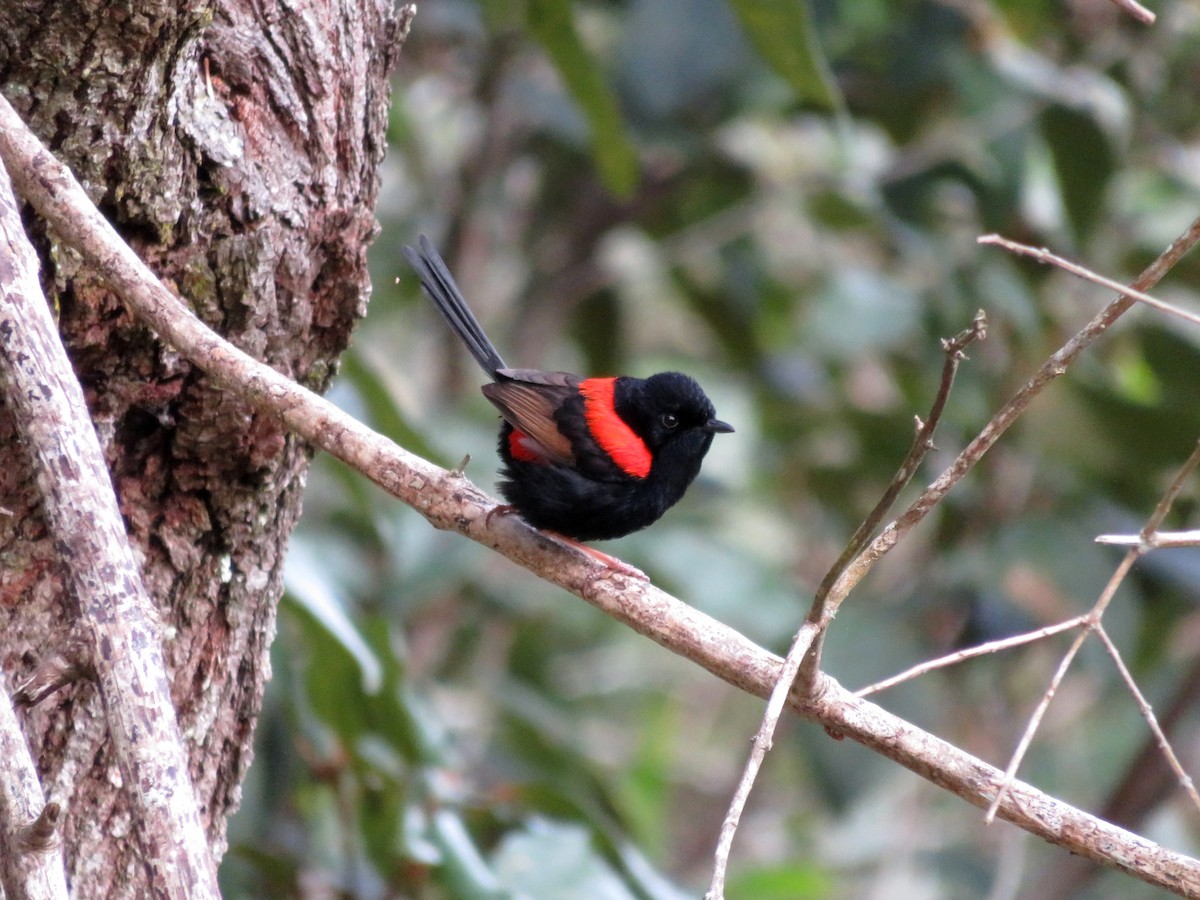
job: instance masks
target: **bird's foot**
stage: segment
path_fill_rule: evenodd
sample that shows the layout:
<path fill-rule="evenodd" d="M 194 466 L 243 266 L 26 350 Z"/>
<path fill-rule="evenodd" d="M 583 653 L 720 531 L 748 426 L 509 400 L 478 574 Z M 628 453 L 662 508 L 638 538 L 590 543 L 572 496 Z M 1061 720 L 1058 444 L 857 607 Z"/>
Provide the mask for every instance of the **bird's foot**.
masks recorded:
<path fill-rule="evenodd" d="M 485 526 L 489 528 L 491 527 L 493 516 L 505 517 L 517 513 L 516 507 L 510 504 L 499 504 L 490 509 L 485 515 Z"/>

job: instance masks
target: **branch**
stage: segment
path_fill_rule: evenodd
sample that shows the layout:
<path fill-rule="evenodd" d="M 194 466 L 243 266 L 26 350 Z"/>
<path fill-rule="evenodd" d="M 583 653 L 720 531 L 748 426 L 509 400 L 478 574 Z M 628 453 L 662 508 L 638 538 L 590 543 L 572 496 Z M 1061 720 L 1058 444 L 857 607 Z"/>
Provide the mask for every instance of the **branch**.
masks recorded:
<path fill-rule="evenodd" d="M 818 589 L 813 606 L 790 648 L 752 744 L 752 749 L 722 824 L 714 854 L 713 874 L 705 900 L 723 900 L 725 879 L 733 839 L 757 775 L 771 747 L 784 704 L 799 673 L 805 690 L 811 690 L 818 668 L 827 596 L 829 587 L 865 544 L 933 446 L 933 437 L 945 407 L 959 365 L 965 358 L 965 347 L 986 337 L 986 316 L 980 309 L 971 326 L 952 338 L 941 341 L 946 358 L 939 388 L 927 420 L 916 419 L 917 433 L 911 448 L 879 501 L 856 531 Z"/>
<path fill-rule="evenodd" d="M 46 804 L 34 765 L 9 697 L 4 678 L 0 675 L 0 840 L 7 852 L 0 853 L 0 887 L 6 897 L 33 900 L 68 900 L 61 849 L 55 835 L 59 809 L 58 804 Z"/>
<path fill-rule="evenodd" d="M 1143 24 L 1150 25 L 1155 23 L 1157 15 L 1135 0 L 1109 0 L 1116 6 Z"/>
<path fill-rule="evenodd" d="M 24 232 L 7 174 L 0 164 L 0 237 L 5 243 L 0 270 L 0 383 L 37 477 L 48 527 L 53 536 L 89 651 L 124 783 L 133 789 L 143 855 L 152 888 L 166 897 L 219 897 L 215 868 L 201 819 L 176 718 L 150 600 L 128 539 L 100 446 L 80 387 L 63 347 L 37 277 L 37 257 Z M 6 100 L 1 111 L 11 113 Z"/>
<path fill-rule="evenodd" d="M 1039 248 L 1015 242 L 996 234 L 980 236 L 976 241 L 981 244 L 998 246 L 1016 254 L 1030 257 L 1039 262 L 1055 266 L 1088 281 L 1133 299 L 1148 306 L 1194 324 L 1200 325 L 1200 315 L 1180 308 L 1133 288 L 1098 274 L 1085 267 L 1052 253 L 1045 247 Z"/>
<path fill-rule="evenodd" d="M 1066 373 L 1068 367 L 1133 305 L 1134 299 L 1126 294 L 1126 289 L 1140 294 L 1154 285 L 1200 240 L 1200 218 L 1196 218 L 1189 227 L 1140 274 L 1128 288 L 1118 287 L 1119 295 L 1047 360 L 996 414 L 958 456 L 900 516 L 886 527 L 840 575 L 828 591 L 825 614 L 826 621 L 849 593 L 885 554 L 919 523 L 979 461 L 1043 390 L 1056 379 Z"/>
<path fill-rule="evenodd" d="M 1156 532 L 1148 536 L 1142 534 L 1132 535 L 1122 535 L 1112 534 L 1100 535 L 1095 538 L 1095 542 L 1100 544 L 1122 546 L 1138 546 L 1145 550 L 1193 547 L 1200 546 L 1200 530 L 1188 530 L 1184 531 L 1166 531 Z"/>
<path fill-rule="evenodd" d="M 819 678 L 816 695 L 800 704 L 798 711 L 817 720 L 832 733 L 852 739 L 876 751 L 982 809 L 987 807 L 1001 783 L 1002 773 L 965 752 L 868 702 L 855 697 L 823 673 Z M 1136 876 L 1143 881 L 1187 897 L 1200 897 L 1200 861 L 1164 848 L 1147 839 L 1092 816 L 1079 817 L 1078 811 L 1019 781 L 1013 781 L 998 815 L 1028 832 L 1092 860 Z"/>
<path fill-rule="evenodd" d="M 862 698 L 893 687 L 927 673 L 975 658 L 1041 640 L 1045 638 L 1086 624 L 1087 615 L 1080 615 L 1062 622 L 1031 631 L 967 648 L 913 666 L 895 675 L 871 684 L 856 691 L 854 696 Z"/>
<path fill-rule="evenodd" d="M 1098 624 L 1095 630 L 1118 669 L 1123 680 L 1138 706 L 1140 712 L 1147 723 L 1164 759 L 1176 778 L 1181 788 L 1186 792 L 1194 807 L 1200 811 L 1200 796 L 1191 777 L 1183 767 L 1156 715 L 1124 661 L 1119 651 L 1102 624 Z"/>
<path fill-rule="evenodd" d="M 966 358 L 965 351 L 969 344 L 986 339 L 987 322 L 984 310 L 979 310 L 970 326 L 951 339 L 942 339 L 942 349 L 946 356 L 938 391 L 926 422 L 917 419 L 918 431 L 916 439 L 881 499 L 859 527 L 818 588 L 807 620 L 824 626 L 835 614 L 845 595 L 831 597 L 831 592 L 840 577 L 852 563 L 891 508 L 896 499 L 915 474 L 920 463 L 934 446 L 933 438 L 947 402 L 960 364 Z M 819 666 L 821 643 L 820 636 L 804 664 L 805 683 L 810 683 Z"/>
<path fill-rule="evenodd" d="M 516 517 L 486 517 L 494 502 L 466 480 L 401 449 L 322 399 L 247 356 L 206 329 L 179 300 L 170 294 L 102 218 L 69 173 L 31 135 L 6 103 L 0 98 L 0 157 L 11 169 L 22 193 L 63 239 L 98 269 L 139 318 L 156 329 L 172 346 L 243 399 L 284 422 L 316 446 L 340 458 L 423 515 L 437 528 L 453 530 L 492 548 L 741 690 L 766 698 L 779 679 L 780 660 L 735 631 L 649 584 L 607 574 L 607 568 L 527 527 Z M 991 799 L 986 786 L 999 782 L 999 771 L 844 690 L 823 674 L 810 698 L 789 701 L 793 710 L 869 747 L 979 806 Z M 1018 782 L 999 814 L 1047 840 L 1160 886 L 1200 893 L 1200 864 L 1062 803 Z"/>
<path fill-rule="evenodd" d="M 1086 627 L 1081 630 L 1062 659 L 1048 687 L 1030 719 L 1006 770 L 1003 784 L 987 811 L 986 822 L 992 820 L 1040 724 L 1042 718 L 1075 656 L 1091 631 L 1100 629 L 1103 616 L 1120 586 L 1140 556 L 1147 552 L 1146 546 L 1152 536 L 1165 519 L 1175 501 L 1200 463 L 1200 441 L 1195 447 L 1157 503 L 1140 534 L 1142 541 L 1127 552 L 1107 583 L 1093 607 L 1085 616 Z M 1153 732 L 1166 744 L 1166 740 L 1137 687 L 1128 679 L 1131 688 Z M 1127 670 L 1113 646 L 1111 652 L 1119 670 L 1126 676 Z M 1185 774 L 1182 783 L 1192 798 L 1200 799 Z M 1168 761 L 1177 761 L 1167 745 Z M 1102 640 L 1111 647 L 1105 634 Z"/>

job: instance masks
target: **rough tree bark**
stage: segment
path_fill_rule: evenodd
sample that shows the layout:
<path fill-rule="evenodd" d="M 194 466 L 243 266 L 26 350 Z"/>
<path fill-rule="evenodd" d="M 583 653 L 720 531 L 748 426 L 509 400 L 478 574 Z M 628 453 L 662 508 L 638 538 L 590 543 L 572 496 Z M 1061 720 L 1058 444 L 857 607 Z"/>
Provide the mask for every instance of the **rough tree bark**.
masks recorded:
<path fill-rule="evenodd" d="M 285 11 L 242 1 L 120 4 L 91 0 L 47 4 L 19 1 L 0 4 L 0 90 L 81 181 L 131 244 L 207 323 L 247 351 L 307 386 L 323 390 L 368 298 L 366 248 L 376 229 L 373 213 L 386 125 L 387 77 L 402 42 L 402 23 L 387 0 L 293 3 Z M 131 318 L 115 296 L 31 214 L 26 222 L 42 256 L 43 278 L 103 446 L 147 587 L 159 606 L 163 650 L 207 833 L 218 858 L 224 850 L 226 817 L 237 807 L 266 676 L 286 541 L 298 514 L 309 450 L 271 420 L 232 400 Z M 119 786 L 96 691 L 85 681 L 64 688 L 22 718 L 48 798 L 64 805 L 63 839 L 69 877 L 78 897 L 143 897 L 145 876 L 137 861 L 128 798 Z M 14 514 L 0 517 L 0 665 L 13 683 L 73 645 L 72 609 L 41 514 L 35 479 L 13 447 L 11 412 L 0 406 L 0 504 Z"/>

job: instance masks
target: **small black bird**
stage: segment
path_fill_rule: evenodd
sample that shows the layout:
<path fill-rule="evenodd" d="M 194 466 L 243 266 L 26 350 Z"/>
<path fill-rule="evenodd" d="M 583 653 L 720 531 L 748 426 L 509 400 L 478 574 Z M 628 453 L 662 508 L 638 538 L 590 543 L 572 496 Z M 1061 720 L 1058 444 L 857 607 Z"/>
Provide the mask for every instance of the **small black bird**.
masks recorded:
<path fill-rule="evenodd" d="M 715 418 L 715 408 L 694 378 L 673 371 L 646 378 L 622 377 L 583 378 L 568 373 L 508 368 L 474 316 L 440 255 L 422 234 L 419 251 L 406 246 L 403 251 L 429 297 L 493 381 L 481 387 L 484 395 L 498 408 L 503 418 L 498 450 L 504 464 L 500 493 L 530 525 L 577 541 L 617 538 L 650 525 L 681 498 L 697 474 L 715 433 L 733 432 L 733 427 Z"/>

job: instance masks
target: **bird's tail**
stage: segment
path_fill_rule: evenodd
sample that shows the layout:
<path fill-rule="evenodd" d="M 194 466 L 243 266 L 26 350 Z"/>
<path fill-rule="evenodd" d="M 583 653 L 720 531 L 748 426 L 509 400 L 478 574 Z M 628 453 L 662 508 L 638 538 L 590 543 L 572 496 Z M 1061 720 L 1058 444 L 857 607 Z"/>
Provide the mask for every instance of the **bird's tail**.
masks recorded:
<path fill-rule="evenodd" d="M 419 235 L 419 251 L 407 246 L 403 248 L 404 255 L 418 276 L 423 288 L 442 316 L 464 342 L 474 357 L 494 380 L 498 370 L 508 368 L 470 309 L 441 256 L 424 235 Z"/>

